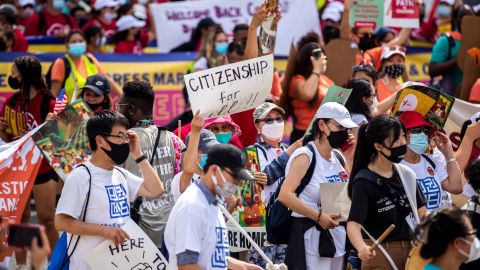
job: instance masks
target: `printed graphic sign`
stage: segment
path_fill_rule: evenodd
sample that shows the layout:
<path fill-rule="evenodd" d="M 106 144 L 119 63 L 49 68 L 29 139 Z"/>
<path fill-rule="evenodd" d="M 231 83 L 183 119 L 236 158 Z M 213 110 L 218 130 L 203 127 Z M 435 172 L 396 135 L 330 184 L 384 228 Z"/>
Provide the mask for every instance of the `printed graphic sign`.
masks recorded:
<path fill-rule="evenodd" d="M 135 222 L 129 219 L 122 228 L 131 238 L 118 245 L 114 245 L 111 241 L 107 240 L 99 245 L 85 256 L 85 259 L 92 270 L 104 270 L 108 269 L 131 270 L 163 270 L 167 268 L 168 263 L 158 249 L 154 244 Z"/>
<path fill-rule="evenodd" d="M 278 0 L 267 0 L 265 4 L 266 5 L 266 9 L 268 13 L 268 18 L 262 22 L 260 27 L 259 42 L 259 49 L 262 55 L 268 54 L 274 52 L 277 26 L 277 23 L 275 22 L 274 13 L 278 8 Z"/>
<path fill-rule="evenodd" d="M 245 111 L 256 107 L 263 103 L 268 96 L 272 85 L 273 75 L 273 55 L 270 54 L 265 56 L 205 70 L 185 75 L 184 78 L 188 92 L 191 105 L 193 111 L 199 110 L 204 118 L 211 118 Z"/>
<path fill-rule="evenodd" d="M 42 154 L 33 141 L 32 136 L 38 129 L 34 129 L 18 140 L 11 143 L 0 145 L 0 181 L 2 188 L 0 195 L 0 216 L 13 218 L 16 222 L 20 222 L 23 211 L 30 197 L 30 193 L 36 176 L 42 162 Z"/>
<path fill-rule="evenodd" d="M 456 99 L 443 92 L 441 92 L 424 85 L 416 83 L 405 83 L 403 89 L 398 92 L 393 106 L 392 115 L 395 115 L 403 111 L 415 111 L 423 115 L 426 121 L 434 126 L 437 130 L 442 130 L 447 120 L 455 100 Z"/>
<path fill-rule="evenodd" d="M 77 100 L 67 107 L 59 114 L 60 120 L 56 121 L 48 122 L 34 135 L 35 142 L 61 179 L 65 180 L 67 175 L 74 169 L 76 165 L 83 163 L 89 160 L 91 152 L 86 131 L 86 123 L 92 113 L 86 104 L 82 100 Z"/>
<path fill-rule="evenodd" d="M 393 0 L 391 1 L 385 1 L 384 16 L 384 25 L 390 27 L 413 28 L 419 28 L 419 10 L 418 6 L 415 2 L 415 0 Z"/>
<path fill-rule="evenodd" d="M 384 6 L 383 1 L 379 0 L 357 0 L 350 10 L 350 23 L 349 21 L 351 27 L 367 27 L 378 28 L 383 26 L 383 14 L 384 14 L 383 10 Z"/>
<path fill-rule="evenodd" d="M 4 119 L 7 124 L 6 133 L 12 135 L 14 138 L 20 135 L 20 130 L 30 130 L 36 126 L 37 124 L 33 117 L 30 113 L 18 111 L 11 107 L 7 105 L 4 108 L 4 116 L 3 114 Z"/>
<path fill-rule="evenodd" d="M 265 230 L 266 215 L 265 198 L 263 188 L 254 181 L 242 181 L 237 193 L 234 197 L 236 201 L 236 206 L 232 214 L 238 224 L 244 228 L 259 246 L 264 246 L 266 239 L 266 228 Z M 228 235 L 231 253 L 250 249 L 252 244 L 232 225 L 231 221 L 227 221 Z M 260 171 L 260 167 L 257 148 L 254 146 L 244 148 L 246 167 L 252 173 Z"/>

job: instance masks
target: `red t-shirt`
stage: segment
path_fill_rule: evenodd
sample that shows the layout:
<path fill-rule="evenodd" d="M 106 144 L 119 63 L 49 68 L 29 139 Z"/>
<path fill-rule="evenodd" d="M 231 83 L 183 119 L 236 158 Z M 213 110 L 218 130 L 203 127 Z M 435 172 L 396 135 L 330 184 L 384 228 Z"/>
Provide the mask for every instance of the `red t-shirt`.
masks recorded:
<path fill-rule="evenodd" d="M 17 26 L 21 26 L 25 27 L 28 20 L 28 18 L 18 17 L 16 23 Z"/>
<path fill-rule="evenodd" d="M 124 40 L 117 43 L 114 50 L 115 53 L 143 53 L 143 49 L 147 46 L 148 42 L 148 32 L 146 31 L 142 31 L 140 35 L 140 39 L 138 40 Z"/>
<path fill-rule="evenodd" d="M 41 110 L 41 105 L 43 102 L 44 94 L 37 94 L 34 98 L 30 100 L 25 113 L 26 115 L 27 127 L 27 131 L 31 130 L 37 126 L 43 123 L 45 119 L 42 119 Z M 48 172 L 53 169 L 49 164 L 48 160 L 44 158 L 40 167 L 38 174 L 40 175 Z M 18 97 L 16 103 L 13 107 L 15 110 L 20 111 L 20 97 Z M 55 99 L 50 100 L 49 112 L 53 112 L 55 104 Z M 1 115 L 4 116 L 4 110 L 5 106 L 9 104 L 11 99 L 15 94 L 6 99 Z"/>
<path fill-rule="evenodd" d="M 246 146 L 255 144 L 257 141 L 257 130 L 254 124 L 253 115 L 253 113 L 255 109 L 251 109 L 246 111 L 234 114 L 231 115 L 232 121 L 236 123 L 239 126 L 242 133 L 238 138 L 240 141 L 242 145 L 246 145 Z"/>
<path fill-rule="evenodd" d="M 111 20 L 113 21 L 109 24 L 106 24 L 97 18 L 93 18 L 95 19 L 92 19 L 83 26 L 82 30 L 84 31 L 88 28 L 93 25 L 95 25 L 101 28 L 103 32 L 103 35 L 108 38 L 111 38 L 116 31 L 117 30 L 116 25 L 116 20 Z"/>
<path fill-rule="evenodd" d="M 14 32 L 15 30 L 16 39 L 12 49 L 13 52 L 26 52 L 28 49 L 28 42 L 23 34 L 19 29 L 15 29 Z"/>
<path fill-rule="evenodd" d="M 45 19 L 45 26 L 40 25 L 40 15 L 36 13 L 31 16 L 28 20 L 26 24 L 25 33 L 23 33 L 27 36 L 53 36 L 60 32 L 68 33 L 72 28 L 77 29 L 78 27 L 74 21 L 71 16 L 60 13 L 57 15 L 53 15 L 47 10 L 42 12 Z"/>

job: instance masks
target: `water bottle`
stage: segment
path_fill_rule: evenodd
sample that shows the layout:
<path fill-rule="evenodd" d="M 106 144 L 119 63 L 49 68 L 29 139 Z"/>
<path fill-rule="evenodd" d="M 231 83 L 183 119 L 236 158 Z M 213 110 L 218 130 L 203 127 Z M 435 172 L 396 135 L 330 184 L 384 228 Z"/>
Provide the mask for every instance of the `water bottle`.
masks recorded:
<path fill-rule="evenodd" d="M 348 257 L 346 267 L 347 270 L 360 270 L 361 268 L 361 262 L 360 258 L 359 258 L 356 250 L 354 249 L 353 249 L 348 252 Z"/>

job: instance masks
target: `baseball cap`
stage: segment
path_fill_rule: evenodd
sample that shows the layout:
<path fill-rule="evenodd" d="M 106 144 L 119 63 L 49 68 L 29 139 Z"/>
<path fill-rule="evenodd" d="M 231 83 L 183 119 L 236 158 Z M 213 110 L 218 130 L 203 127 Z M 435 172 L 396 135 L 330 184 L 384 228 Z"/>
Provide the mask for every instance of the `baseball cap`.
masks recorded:
<path fill-rule="evenodd" d="M 120 4 L 117 1 L 113 0 L 96 0 L 94 5 L 93 8 L 98 11 L 99 10 L 106 7 L 116 7 Z"/>
<path fill-rule="evenodd" d="M 261 119 L 264 119 L 272 110 L 276 110 L 280 112 L 283 116 L 285 113 L 285 111 L 280 107 L 273 103 L 267 102 L 265 102 L 259 106 L 254 110 L 253 115 L 254 121 Z"/>
<path fill-rule="evenodd" d="M 110 92 L 110 90 L 108 82 L 106 78 L 102 76 L 97 74 L 98 75 L 94 75 L 87 77 L 86 82 L 82 89 L 89 89 L 93 91 L 97 94 L 99 95 L 103 95 Z"/>
<path fill-rule="evenodd" d="M 406 55 L 405 57 L 406 50 L 404 47 L 396 45 L 392 46 L 385 46 L 382 51 L 381 58 L 381 60 L 387 59 L 396 54 L 400 55 L 405 59 Z"/>
<path fill-rule="evenodd" d="M 242 151 L 236 147 L 232 145 L 228 144 L 219 144 L 212 147 L 211 148 L 208 153 L 207 161 L 205 166 L 216 165 L 220 167 L 225 167 L 230 169 L 235 177 L 242 180 L 253 180 L 253 177 L 250 173 L 245 167 L 244 161 L 242 157 Z"/>
<path fill-rule="evenodd" d="M 202 129 L 200 132 L 199 144 L 198 149 L 204 153 L 208 153 L 209 149 L 219 143 L 216 138 L 214 133 L 211 131 L 207 129 Z M 185 142 L 187 147 L 190 139 L 190 133 L 186 136 Z"/>
<path fill-rule="evenodd" d="M 17 10 L 14 5 L 8 4 L 4 4 L 0 5 L 0 14 L 3 14 L 8 17 L 11 18 L 15 19 L 18 13 L 17 14 Z"/>
<path fill-rule="evenodd" d="M 22 8 L 23 7 L 27 5 L 30 5 L 35 6 L 36 2 L 35 4 L 35 0 L 19 0 L 19 4 Z"/>
<path fill-rule="evenodd" d="M 133 7 L 133 12 L 135 17 L 142 20 L 146 20 L 147 18 L 147 9 L 144 5 L 140 4 L 134 4 Z"/>
<path fill-rule="evenodd" d="M 146 23 L 143 21 L 131 15 L 124 15 L 126 16 L 122 16 L 116 23 L 117 29 L 118 27 L 118 31 L 122 31 L 130 29 L 135 27 L 140 28 L 144 27 Z"/>
<path fill-rule="evenodd" d="M 328 4 L 325 8 L 321 18 L 323 21 L 327 20 L 331 20 L 335 22 L 339 22 L 341 18 L 341 15 L 344 10 L 344 4 L 338 1 L 333 1 Z"/>
<path fill-rule="evenodd" d="M 373 34 L 374 36 L 379 37 L 384 37 L 386 34 L 391 33 L 395 34 L 394 31 L 387 27 L 381 27 L 377 29 L 373 32 Z"/>
<path fill-rule="evenodd" d="M 348 110 L 342 105 L 336 102 L 327 102 L 322 105 L 318 110 L 315 116 L 315 119 L 332 119 L 339 123 L 339 124 L 345 128 L 354 128 L 359 126 L 353 122 L 350 114 Z"/>
<path fill-rule="evenodd" d="M 424 116 L 419 113 L 415 111 L 405 111 L 400 114 L 399 119 L 402 122 L 406 129 L 410 129 L 416 127 L 425 126 L 432 127 L 432 125 L 425 121 Z"/>

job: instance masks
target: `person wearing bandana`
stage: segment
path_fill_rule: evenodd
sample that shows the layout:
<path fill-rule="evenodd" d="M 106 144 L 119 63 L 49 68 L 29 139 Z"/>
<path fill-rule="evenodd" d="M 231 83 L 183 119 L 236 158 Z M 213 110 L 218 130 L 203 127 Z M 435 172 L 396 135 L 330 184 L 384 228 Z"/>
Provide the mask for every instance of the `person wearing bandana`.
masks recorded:
<path fill-rule="evenodd" d="M 172 133 L 154 124 L 152 115 L 155 96 L 151 85 L 145 81 L 134 80 L 126 83 L 123 88 L 123 93 L 119 101 L 116 105 L 116 109 L 128 119 L 128 128 L 137 134 L 142 146 L 142 150 L 162 180 L 165 190 L 163 194 L 155 198 L 139 198 L 132 204 L 133 212 L 133 217 L 142 229 L 156 245 L 159 249 L 162 246 L 163 234 L 167 220 L 174 204 L 174 199 L 171 190 L 171 182 L 175 174 L 181 172 L 181 165 L 182 153 L 185 146 L 181 140 Z M 133 157 L 129 157 L 123 166 L 127 170 L 135 175 L 140 176 L 141 172 Z"/>

